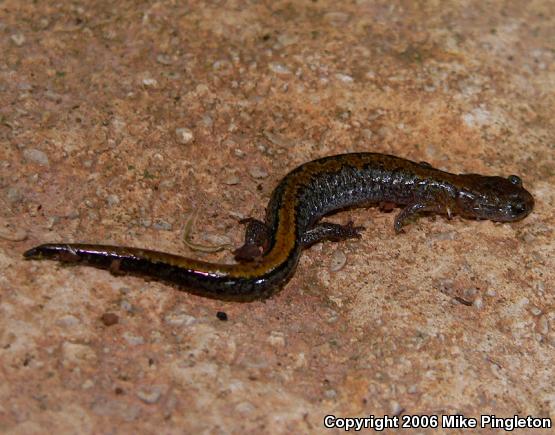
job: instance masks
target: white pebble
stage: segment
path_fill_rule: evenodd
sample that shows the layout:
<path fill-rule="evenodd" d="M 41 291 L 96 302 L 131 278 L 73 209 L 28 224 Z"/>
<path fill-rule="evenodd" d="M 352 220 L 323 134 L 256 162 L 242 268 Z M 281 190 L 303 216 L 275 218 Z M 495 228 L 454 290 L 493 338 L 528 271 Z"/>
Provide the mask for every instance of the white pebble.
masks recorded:
<path fill-rule="evenodd" d="M 330 271 L 335 272 L 336 272 L 342 269 L 346 263 L 347 258 L 345 254 L 342 250 L 338 249 L 332 255 L 330 263 Z"/>
<path fill-rule="evenodd" d="M 23 155 L 26 160 L 35 163 L 45 166 L 49 165 L 49 160 L 47 154 L 42 151 L 32 148 L 28 148 L 23 151 Z"/>
<path fill-rule="evenodd" d="M 185 144 L 190 143 L 194 138 L 193 132 L 189 129 L 184 127 L 180 128 L 176 128 L 175 132 L 178 140 L 180 143 Z"/>

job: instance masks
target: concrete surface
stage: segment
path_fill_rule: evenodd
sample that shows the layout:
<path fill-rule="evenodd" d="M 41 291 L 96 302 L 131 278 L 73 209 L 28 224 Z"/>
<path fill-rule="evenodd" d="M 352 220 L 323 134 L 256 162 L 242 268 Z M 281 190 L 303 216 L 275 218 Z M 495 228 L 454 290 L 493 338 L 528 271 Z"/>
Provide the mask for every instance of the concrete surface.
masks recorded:
<path fill-rule="evenodd" d="M 68 433 L 321 433 L 325 414 L 343 416 L 442 414 L 555 417 L 554 202 L 555 4 L 550 0 L 410 2 L 390 1 L 133 1 L 111 2 L 3 0 L 0 8 L 0 432 L 11 434 Z M 351 220 L 366 227 L 362 240 L 315 246 L 304 254 L 293 280 L 268 302 L 238 304 L 202 299 L 162 284 L 88 268 L 22 260 L 21 252 L 37 244 L 52 241 L 94 242 L 148 247 L 215 261 L 231 261 L 231 253 L 205 254 L 190 251 L 180 240 L 187 211 L 200 211 L 195 242 L 240 244 L 242 229 L 236 220 L 246 216 L 261 217 L 272 188 L 287 171 L 310 159 L 347 151 L 377 151 L 425 161 L 448 171 L 521 176 L 536 198 L 536 210 L 524 221 L 512 224 L 424 218 L 394 236 L 391 215 L 373 209 L 345 212 L 332 218 L 339 223 Z M 227 312 L 228 321 L 217 320 L 217 311 Z"/>

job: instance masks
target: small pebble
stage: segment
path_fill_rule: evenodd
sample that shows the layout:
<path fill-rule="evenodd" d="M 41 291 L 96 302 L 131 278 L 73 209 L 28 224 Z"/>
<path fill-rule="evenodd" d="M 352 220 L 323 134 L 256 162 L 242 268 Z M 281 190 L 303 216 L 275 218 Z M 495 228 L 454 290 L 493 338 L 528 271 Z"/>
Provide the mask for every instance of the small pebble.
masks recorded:
<path fill-rule="evenodd" d="M 208 115 L 204 115 L 202 118 L 202 122 L 205 126 L 205 127 L 209 128 L 213 126 L 213 119 Z"/>
<path fill-rule="evenodd" d="M 170 56 L 165 54 L 159 54 L 156 59 L 158 63 L 165 65 L 170 65 L 172 64 L 172 60 Z"/>
<path fill-rule="evenodd" d="M 143 337 L 136 335 L 133 334 L 129 332 L 125 332 L 122 336 L 128 344 L 135 346 L 136 345 L 141 345 L 145 343 L 145 341 Z"/>
<path fill-rule="evenodd" d="M 28 234 L 25 230 L 12 228 L 6 227 L 8 228 L 0 227 L 0 238 L 6 240 L 15 242 L 27 240 Z"/>
<path fill-rule="evenodd" d="M 153 225 L 152 227 L 157 230 L 171 231 L 172 229 L 172 225 L 169 223 L 163 220 L 157 220 Z"/>
<path fill-rule="evenodd" d="M 105 326 L 111 326 L 118 323 L 119 322 L 119 318 L 117 314 L 111 312 L 107 312 L 102 315 L 100 319 Z"/>
<path fill-rule="evenodd" d="M 480 297 L 476 297 L 473 302 L 473 306 L 477 309 L 479 309 L 483 308 L 483 299 Z"/>
<path fill-rule="evenodd" d="M 278 74 L 284 74 L 282 75 L 290 74 L 291 72 L 289 68 L 282 64 L 277 62 L 271 62 L 269 65 L 269 69 L 273 72 L 277 73 Z"/>
<path fill-rule="evenodd" d="M 10 187 L 7 191 L 7 197 L 8 201 L 10 204 L 14 204 L 19 202 L 22 200 L 23 196 L 18 188 L 14 187 Z"/>
<path fill-rule="evenodd" d="M 539 317 L 537 327 L 539 333 L 543 335 L 547 335 L 549 331 L 549 321 L 547 315 L 543 315 Z"/>
<path fill-rule="evenodd" d="M 154 88 L 158 86 L 158 84 L 157 80 L 153 78 L 147 77 L 142 80 L 143 85 L 146 87 L 150 87 Z"/>
<path fill-rule="evenodd" d="M 236 175 L 230 175 L 224 179 L 223 183 L 227 185 L 235 185 L 239 184 L 240 180 L 240 178 Z"/>
<path fill-rule="evenodd" d="M 148 404 L 152 404 L 157 403 L 161 396 L 161 393 L 160 388 L 156 387 L 150 387 L 152 388 L 142 389 L 137 392 L 137 397 L 138 395 L 139 399 Z"/>
<path fill-rule="evenodd" d="M 537 307 L 535 307 L 535 306 L 531 308 L 531 313 L 535 316 L 539 316 L 542 312 L 542 310 Z"/>
<path fill-rule="evenodd" d="M 79 218 L 80 216 L 80 214 L 78 210 L 72 210 L 72 211 L 68 213 L 66 217 L 69 219 L 73 220 Z"/>
<path fill-rule="evenodd" d="M 352 83 L 354 80 L 352 76 L 346 74 L 338 73 L 335 75 L 336 79 L 345 83 Z"/>
<path fill-rule="evenodd" d="M 283 333 L 276 331 L 272 331 L 269 337 L 268 338 L 268 343 L 273 346 L 278 347 L 284 347 L 285 345 L 285 338 Z"/>
<path fill-rule="evenodd" d="M 55 323 L 59 326 L 65 327 L 69 327 L 77 325 L 79 323 L 79 319 L 76 317 L 72 315 L 66 315 L 59 318 Z"/>
<path fill-rule="evenodd" d="M 49 160 L 47 154 L 42 151 L 32 148 L 28 148 L 23 151 L 23 155 L 26 160 L 31 162 L 34 163 L 45 166 L 49 165 Z"/>
<path fill-rule="evenodd" d="M 94 387 L 95 384 L 94 383 L 91 379 L 87 379 L 81 386 L 81 388 L 86 390 L 91 388 Z"/>
<path fill-rule="evenodd" d="M 330 271 L 335 272 L 336 272 L 342 269 L 346 263 L 347 258 L 345 253 L 341 250 L 337 248 L 332 255 L 330 262 Z"/>
<path fill-rule="evenodd" d="M 276 145 L 277 145 L 285 147 L 290 147 L 295 145 L 295 142 L 281 135 L 273 133 L 269 131 L 264 131 L 263 133 L 266 138 Z"/>
<path fill-rule="evenodd" d="M 253 178 L 260 179 L 265 178 L 269 175 L 267 171 L 260 167 L 254 166 L 249 168 L 249 173 Z"/>
<path fill-rule="evenodd" d="M 176 128 L 175 133 L 179 142 L 183 144 L 186 144 L 191 142 L 194 138 L 193 132 L 190 129 L 183 127 L 179 128 Z"/>
<path fill-rule="evenodd" d="M 164 322 L 172 326 L 187 326 L 191 325 L 196 322 L 196 318 L 184 312 L 179 311 L 177 312 L 167 314 L 164 318 Z"/>
<path fill-rule="evenodd" d="M 226 313 L 221 311 L 218 311 L 216 315 L 219 320 L 223 321 L 227 321 L 228 319 L 228 317 Z"/>
<path fill-rule="evenodd" d="M 19 47 L 20 46 L 21 46 L 25 43 L 26 39 L 24 35 L 20 33 L 16 34 L 12 34 L 10 38 L 15 45 Z"/>
<path fill-rule="evenodd" d="M 235 407 L 235 411 L 236 411 L 242 414 L 248 414 L 252 413 L 255 409 L 255 407 L 249 402 L 245 402 L 238 403 Z"/>
<path fill-rule="evenodd" d="M 140 218 L 139 220 L 139 224 L 144 227 L 147 228 L 151 226 L 152 224 L 152 220 L 147 218 Z"/>
<path fill-rule="evenodd" d="M 398 416 L 403 410 L 402 406 L 397 402 L 395 401 L 391 401 L 390 404 L 390 412 L 392 415 L 396 415 Z"/>
<path fill-rule="evenodd" d="M 46 228 L 50 230 L 61 221 L 59 216 L 52 216 L 47 219 Z"/>
<path fill-rule="evenodd" d="M 109 194 L 106 199 L 109 206 L 114 206 L 119 204 L 120 202 L 120 200 L 118 196 L 114 194 Z"/>
<path fill-rule="evenodd" d="M 124 299 L 120 301 L 120 308 L 128 312 L 133 312 L 135 311 L 133 306 L 128 300 Z"/>

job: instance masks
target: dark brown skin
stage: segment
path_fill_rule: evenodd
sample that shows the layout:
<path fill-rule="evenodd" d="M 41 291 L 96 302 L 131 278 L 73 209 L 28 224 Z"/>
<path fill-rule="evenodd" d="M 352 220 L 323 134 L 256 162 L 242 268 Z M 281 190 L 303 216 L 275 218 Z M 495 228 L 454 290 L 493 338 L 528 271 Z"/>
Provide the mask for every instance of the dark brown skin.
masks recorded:
<path fill-rule="evenodd" d="M 510 222 L 522 219 L 532 211 L 534 204 L 533 196 L 523 188 L 520 178 L 511 174 L 508 178 L 470 174 L 454 174 L 435 169 L 426 163 L 418 163 L 394 156 L 374 153 L 354 153 L 327 157 L 303 164 L 285 176 L 275 189 L 267 207 L 265 222 L 248 218 L 244 246 L 236 251 L 237 264 L 230 265 L 209 263 L 171 254 L 136 248 L 88 244 L 44 244 L 26 251 L 23 256 L 30 259 L 53 259 L 66 262 L 75 262 L 119 272 L 135 273 L 176 284 L 181 288 L 192 293 L 217 299 L 247 301 L 267 298 L 286 283 L 295 271 L 302 249 L 312 244 L 326 240 L 336 241 L 360 237 L 361 227 L 317 222 L 326 215 L 346 208 L 363 207 L 378 203 L 395 204 L 403 207 L 395 219 L 394 228 L 397 233 L 412 219 L 422 212 L 462 216 L 466 218 Z"/>

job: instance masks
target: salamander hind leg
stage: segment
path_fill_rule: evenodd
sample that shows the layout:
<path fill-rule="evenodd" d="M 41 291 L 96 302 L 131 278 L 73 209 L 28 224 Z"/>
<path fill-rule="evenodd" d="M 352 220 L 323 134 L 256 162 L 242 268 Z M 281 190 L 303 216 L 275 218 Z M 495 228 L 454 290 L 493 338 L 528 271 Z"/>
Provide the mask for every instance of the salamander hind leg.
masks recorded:
<path fill-rule="evenodd" d="M 238 221 L 242 224 L 246 224 L 245 238 L 244 244 L 233 252 L 236 261 L 241 262 L 247 262 L 254 261 L 264 255 L 268 245 L 269 236 L 268 232 L 269 232 L 268 228 L 265 223 L 254 218 L 248 218 Z"/>
<path fill-rule="evenodd" d="M 355 238 L 359 239 L 361 236 L 360 232 L 364 230 L 364 227 L 360 226 L 355 227 L 351 221 L 344 225 L 325 222 L 317 224 L 305 232 L 302 236 L 302 244 L 304 248 L 308 247 L 316 243 L 324 241 L 332 241 L 336 242 Z"/>

